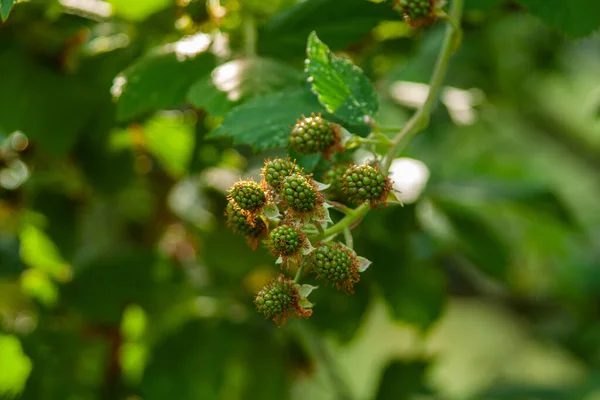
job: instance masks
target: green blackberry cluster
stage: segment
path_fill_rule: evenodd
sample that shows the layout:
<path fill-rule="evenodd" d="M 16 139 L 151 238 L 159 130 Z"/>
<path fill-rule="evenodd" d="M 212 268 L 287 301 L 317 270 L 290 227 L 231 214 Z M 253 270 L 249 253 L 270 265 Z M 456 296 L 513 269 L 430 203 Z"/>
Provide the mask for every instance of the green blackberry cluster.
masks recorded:
<path fill-rule="evenodd" d="M 339 131 L 340 126 L 324 119 L 319 115 L 312 114 L 310 117 L 304 117 L 298 121 L 293 128 L 289 137 L 290 147 L 299 154 L 309 154 L 322 153 L 326 155 L 330 155 L 335 147 L 339 147 L 340 137 Z"/>
<path fill-rule="evenodd" d="M 257 293 L 254 301 L 258 311 L 267 318 L 272 319 L 279 325 L 284 325 L 288 317 L 294 314 L 300 316 L 307 317 L 311 315 L 311 311 L 303 308 L 298 305 L 300 298 L 297 286 L 291 279 L 287 278 L 283 275 L 279 275 L 276 279 L 270 282 Z"/>
<path fill-rule="evenodd" d="M 284 179 L 281 188 L 281 193 L 282 199 L 286 206 L 290 208 L 294 212 L 298 214 L 314 213 L 323 202 L 322 194 L 317 189 L 310 178 L 299 174 L 292 174 Z"/>
<path fill-rule="evenodd" d="M 230 202 L 239 209 L 253 213 L 261 209 L 266 204 L 267 200 L 265 192 L 259 184 L 251 180 L 246 181 L 241 181 L 237 182 L 230 188 L 228 196 Z"/>
<path fill-rule="evenodd" d="M 230 202 L 226 208 L 226 213 L 227 223 L 234 233 L 245 236 L 250 246 L 256 248 L 258 244 L 258 240 L 266 233 L 267 227 L 262 218 L 257 217 L 249 221 L 244 212 L 235 208 Z"/>
<path fill-rule="evenodd" d="M 289 256 L 298 253 L 302 246 L 303 238 L 301 233 L 297 229 L 290 225 L 286 224 L 282 224 L 272 230 L 269 236 L 270 243 L 270 247 L 274 255 L 279 256 Z"/>
<path fill-rule="evenodd" d="M 301 173 L 302 169 L 295 164 L 296 163 L 288 158 L 276 158 L 266 162 L 263 168 L 263 177 L 268 185 L 278 191 L 283 181 L 283 179 L 292 174 Z"/>
<path fill-rule="evenodd" d="M 402 15 L 406 22 L 414 26 L 427 25 L 435 21 L 435 14 L 434 10 L 437 2 L 437 0 L 396 0 L 394 4 L 394 9 L 398 11 Z"/>
<path fill-rule="evenodd" d="M 360 278 L 358 272 L 359 262 L 355 252 L 339 243 L 324 243 L 314 249 L 309 258 L 309 265 L 311 265 L 312 271 L 316 274 L 318 279 L 322 279 L 326 281 L 335 284 L 338 289 L 342 289 L 348 293 L 353 293 L 353 285 L 358 282 Z"/>
<path fill-rule="evenodd" d="M 335 199 L 343 199 L 345 196 L 343 192 L 343 176 L 346 171 L 349 167 L 351 163 L 338 163 L 340 164 L 335 164 L 326 171 L 323 175 L 321 180 L 326 184 L 329 184 L 328 193 L 330 198 Z"/>
<path fill-rule="evenodd" d="M 391 189 L 391 180 L 376 168 L 369 165 L 354 165 L 347 169 L 342 178 L 342 190 L 347 196 L 349 200 L 358 203 L 370 202 L 374 206 L 385 202 Z"/>

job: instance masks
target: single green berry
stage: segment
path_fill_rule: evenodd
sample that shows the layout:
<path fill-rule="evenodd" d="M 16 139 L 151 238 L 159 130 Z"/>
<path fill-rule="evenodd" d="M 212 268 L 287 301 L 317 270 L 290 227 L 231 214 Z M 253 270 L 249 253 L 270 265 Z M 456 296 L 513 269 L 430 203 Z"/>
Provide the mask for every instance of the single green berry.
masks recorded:
<path fill-rule="evenodd" d="M 350 165 L 349 163 L 342 163 L 340 164 L 335 164 L 324 173 L 321 180 L 326 184 L 330 185 L 327 191 L 328 195 L 328 198 L 336 199 L 340 199 L 345 197 L 343 190 L 343 176 L 346 171 Z"/>
<path fill-rule="evenodd" d="M 292 315 L 307 317 L 311 315 L 311 311 L 303 308 L 299 306 L 300 297 L 297 286 L 292 280 L 280 274 L 276 279 L 272 281 L 265 286 L 256 294 L 254 302 L 258 311 L 267 318 L 272 319 L 279 325 L 284 325 L 288 317 Z"/>
<path fill-rule="evenodd" d="M 266 202 L 266 194 L 259 184 L 250 180 L 248 181 L 241 181 L 237 182 L 230 188 L 228 196 L 229 200 L 239 209 L 250 212 L 256 212 L 264 206 Z"/>
<path fill-rule="evenodd" d="M 282 224 L 272 230 L 269 236 L 270 242 L 270 247 L 273 253 L 277 256 L 289 256 L 298 253 L 298 252 L 302 246 L 304 239 L 303 235 L 293 226 L 286 224 Z"/>
<path fill-rule="evenodd" d="M 284 179 L 281 188 L 281 196 L 283 201 L 289 208 L 298 213 L 308 213 L 315 212 L 317 208 L 323 201 L 322 196 L 310 179 L 300 174 L 292 174 Z"/>
<path fill-rule="evenodd" d="M 256 217 L 252 220 L 249 221 L 247 216 L 241 210 L 237 209 L 230 203 L 227 204 L 225 215 L 226 213 L 227 223 L 234 233 L 245 236 L 250 246 L 255 249 L 258 245 L 259 240 L 261 236 L 266 233 L 267 227 L 264 221 L 260 218 Z"/>
<path fill-rule="evenodd" d="M 293 161 L 288 158 L 283 159 L 279 158 L 275 158 L 266 162 L 262 172 L 263 172 L 263 177 L 269 186 L 277 190 L 279 189 L 284 178 L 292 174 L 301 172 L 301 168 L 296 165 Z"/>
<path fill-rule="evenodd" d="M 339 243 L 324 243 L 315 248 L 310 255 L 309 260 L 312 270 L 318 278 L 335 284 L 338 289 L 342 289 L 349 293 L 353 293 L 353 285 L 359 281 L 360 277 L 358 272 L 359 262 L 355 252 Z"/>
<path fill-rule="evenodd" d="M 339 125 L 324 119 L 319 115 L 312 114 L 310 117 L 304 117 L 297 122 L 293 128 L 289 137 L 290 147 L 299 154 L 306 154 L 323 153 L 328 156 L 331 155 L 333 148 L 337 147 L 340 141 L 339 130 Z"/>
<path fill-rule="evenodd" d="M 385 202 L 391 189 L 391 183 L 388 177 L 384 175 L 380 170 L 368 165 L 354 165 L 347 169 L 343 176 L 343 181 L 342 186 L 343 192 L 347 195 L 349 200 L 358 203 L 363 203 L 369 201 L 373 205 Z"/>
<path fill-rule="evenodd" d="M 394 9 L 398 11 L 402 15 L 406 22 L 414 26 L 428 25 L 435 21 L 436 17 L 434 11 L 438 0 L 396 0 L 394 4 Z"/>

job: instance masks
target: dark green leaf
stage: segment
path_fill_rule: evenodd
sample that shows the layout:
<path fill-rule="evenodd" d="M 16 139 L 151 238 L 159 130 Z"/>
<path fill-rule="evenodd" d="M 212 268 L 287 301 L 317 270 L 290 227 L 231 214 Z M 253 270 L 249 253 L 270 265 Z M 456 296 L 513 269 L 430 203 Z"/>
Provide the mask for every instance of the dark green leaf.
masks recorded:
<path fill-rule="evenodd" d="M 0 94 L 0 129 L 6 132 L 21 131 L 44 150 L 56 156 L 64 155 L 71 147 L 80 133 L 87 125 L 96 105 L 100 100 L 95 97 L 95 92 L 89 90 L 82 81 L 58 73 L 41 65 L 28 56 L 18 52 L 7 51 L 0 55 L 0 76 L 2 80 Z"/>
<path fill-rule="evenodd" d="M 308 0 L 300 2 L 290 9 L 276 15 L 268 22 L 259 35 L 259 50 L 263 53 L 276 54 L 282 56 L 298 56 L 304 47 L 306 38 L 310 32 L 315 31 L 335 50 L 341 49 L 363 38 L 378 24 L 384 20 L 393 20 L 399 17 L 388 4 L 382 3 L 378 4 L 364 0 L 344 0 L 342 7 L 339 0 Z"/>
<path fill-rule="evenodd" d="M 531 12 L 537 16 L 547 24 L 565 33 L 569 36 L 575 38 L 589 35 L 600 27 L 600 2 L 591 0 L 517 0 Z"/>
<path fill-rule="evenodd" d="M 175 108 L 184 105 L 190 85 L 211 71 L 215 64 L 214 55 L 204 52 L 208 47 L 208 39 L 203 36 L 192 36 L 154 51 L 139 60 L 124 71 L 116 78 L 113 88 L 113 93 L 118 99 L 117 117 L 121 120 L 131 119 L 145 113 L 163 109 Z"/>
<path fill-rule="evenodd" d="M 502 4 L 506 0 L 465 0 L 465 11 L 475 10 L 482 11 L 487 11 Z"/>
<path fill-rule="evenodd" d="M 376 400 L 408 400 L 413 398 L 412 395 L 418 392 L 422 387 L 424 383 L 426 370 L 428 363 L 420 361 L 396 361 L 387 367 L 382 378 Z"/>
<path fill-rule="evenodd" d="M 8 18 L 8 17 L 16 0 L 0 0 L 0 16 L 3 22 L 4 21 Z"/>
<path fill-rule="evenodd" d="M 231 61 L 216 68 L 209 77 L 205 77 L 192 86 L 188 94 L 188 98 L 193 105 L 205 109 L 213 115 L 221 115 L 225 112 L 234 104 L 247 98 L 281 90 L 292 85 L 299 85 L 302 81 L 302 73 L 283 63 L 276 60 L 255 57 L 253 58 L 244 58 Z"/>
<path fill-rule="evenodd" d="M 250 100 L 231 110 L 226 116 L 222 124 L 207 137 L 214 137 L 227 136 L 233 138 L 235 143 L 251 145 L 255 150 L 263 150 L 268 148 L 285 146 L 292 127 L 298 118 L 302 115 L 308 115 L 324 111 L 314 96 L 308 90 L 288 90 L 259 97 Z"/>
<path fill-rule="evenodd" d="M 509 250 L 504 242 L 498 234 L 481 216 L 462 205 L 448 201 L 436 202 L 436 206 L 442 211 L 450 223 L 454 231 L 456 243 L 470 260 L 480 269 L 497 278 L 505 278 L 509 264 Z"/>
<path fill-rule="evenodd" d="M 320 41 L 315 32 L 308 37 L 307 50 L 307 79 L 322 105 L 331 113 L 348 123 L 356 125 L 365 124 L 370 120 L 372 121 L 376 115 L 378 108 L 378 101 L 376 93 L 371 83 L 361 70 L 348 59 L 336 57 L 324 43 Z"/>

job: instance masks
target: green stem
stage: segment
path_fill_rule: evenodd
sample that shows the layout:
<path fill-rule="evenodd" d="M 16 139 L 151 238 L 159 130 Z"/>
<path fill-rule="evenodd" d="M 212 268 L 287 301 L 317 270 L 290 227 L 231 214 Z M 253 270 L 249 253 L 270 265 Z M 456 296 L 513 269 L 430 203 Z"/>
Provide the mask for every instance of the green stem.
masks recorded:
<path fill-rule="evenodd" d="M 438 56 L 433 74 L 429 84 L 429 92 L 426 100 L 405 125 L 392 141 L 392 145 L 389 150 L 382 165 L 382 170 L 388 171 L 392 161 L 401 150 L 403 146 L 407 142 L 418 133 L 427 127 L 431 110 L 437 98 L 442 87 L 443 82 L 446 75 L 450 59 L 455 49 L 455 44 L 461 33 L 460 28 L 460 23 L 464 0 L 454 0 L 450 11 L 449 22 L 447 26 L 444 41 L 440 52 Z"/>
<path fill-rule="evenodd" d="M 344 232 L 344 236 L 347 248 L 353 249 L 353 238 L 351 233 L 350 228 L 345 228 L 343 232 Z"/>
<path fill-rule="evenodd" d="M 304 272 L 305 264 L 301 261 L 293 281 L 295 283 L 299 283 L 300 280 Z"/>
<path fill-rule="evenodd" d="M 319 235 L 314 241 L 319 241 L 323 239 L 337 234 L 341 232 L 345 229 L 350 227 L 354 222 L 360 219 L 366 215 L 370 208 L 369 204 L 365 203 L 357 208 L 348 212 L 349 213 L 336 224 L 332 226 L 325 230 L 323 234 Z"/>
<path fill-rule="evenodd" d="M 257 31 L 255 18 L 251 15 L 247 15 L 244 20 L 243 23 L 244 50 L 247 57 L 252 57 L 256 55 Z"/>

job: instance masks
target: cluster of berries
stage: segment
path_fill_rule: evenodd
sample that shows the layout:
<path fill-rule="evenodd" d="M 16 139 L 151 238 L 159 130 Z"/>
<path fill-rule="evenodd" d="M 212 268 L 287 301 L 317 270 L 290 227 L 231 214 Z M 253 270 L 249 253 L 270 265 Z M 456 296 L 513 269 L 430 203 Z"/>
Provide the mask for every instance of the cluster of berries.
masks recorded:
<path fill-rule="evenodd" d="M 262 180 L 258 183 L 252 180 L 237 181 L 229 190 L 226 214 L 228 224 L 234 232 L 245 236 L 250 246 L 256 248 L 261 242 L 268 246 L 285 273 L 294 268 L 312 272 L 318 280 L 322 280 L 349 294 L 353 293 L 353 287 L 360 279 L 359 274 L 369 263 L 344 244 L 330 240 L 322 234 L 330 221 L 326 197 L 341 197 L 354 204 L 368 203 L 372 206 L 384 205 L 391 188 L 391 181 L 376 166 L 345 164 L 334 165 L 323 177 L 330 185 L 320 184 L 289 158 L 267 159 L 262 170 Z M 306 297 L 313 287 L 299 284 L 282 273 L 257 293 L 255 303 L 259 312 L 282 326 L 289 316 L 308 317 L 312 312 L 310 303 Z M 290 147 L 300 154 L 317 153 L 330 157 L 334 149 L 341 150 L 338 125 L 314 115 L 298 120 L 289 137 Z M 308 233 L 313 235 L 314 246 L 310 243 Z"/>
<path fill-rule="evenodd" d="M 400 13 L 405 21 L 412 26 L 416 27 L 419 26 L 424 26 L 432 24 L 437 18 L 436 11 L 436 7 L 438 3 L 438 0 L 394 0 L 393 5 L 394 9 Z"/>

